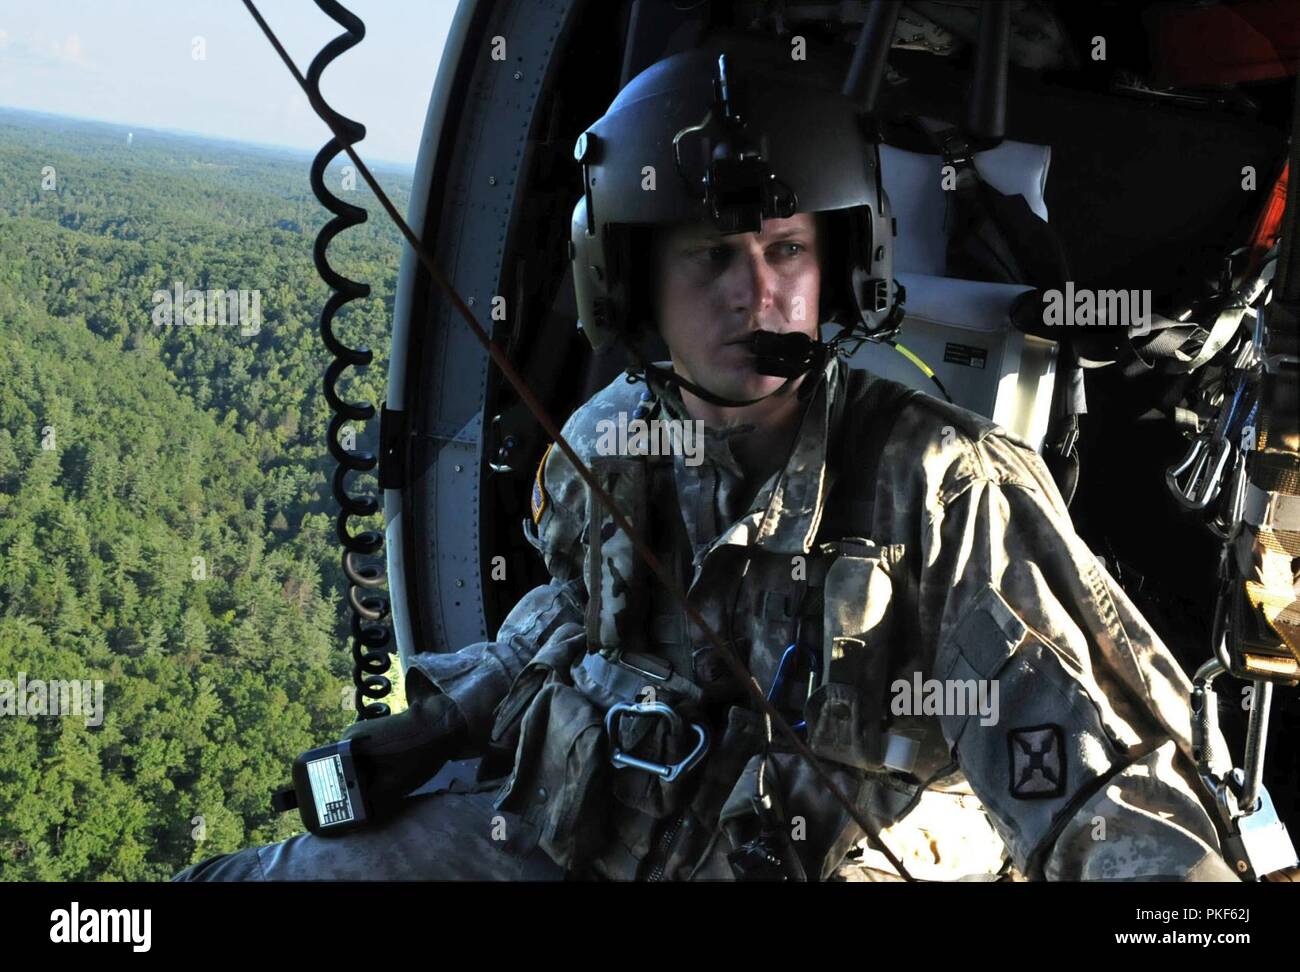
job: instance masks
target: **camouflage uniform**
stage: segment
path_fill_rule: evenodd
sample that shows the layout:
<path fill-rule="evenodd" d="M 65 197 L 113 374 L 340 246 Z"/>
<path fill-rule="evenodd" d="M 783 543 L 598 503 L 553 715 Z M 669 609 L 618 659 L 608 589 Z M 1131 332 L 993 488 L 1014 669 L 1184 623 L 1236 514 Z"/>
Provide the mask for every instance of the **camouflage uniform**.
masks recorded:
<path fill-rule="evenodd" d="M 400 813 L 378 825 L 328 839 L 305 832 L 278 843 L 207 858 L 174 875 L 172 882 L 222 882 L 306 880 L 395 880 L 560 881 L 566 876 L 536 845 L 536 835 L 514 815 L 501 813 L 492 806 L 496 784 L 481 784 L 467 788 L 443 789 L 409 798 Z"/>
<path fill-rule="evenodd" d="M 1216 830 L 1189 780 L 1189 682 L 1177 663 L 1076 533 L 1054 483 L 1033 449 L 985 418 L 832 360 L 816 381 L 787 465 L 758 488 L 746 483 L 727 442 L 746 428 L 706 431 L 703 463 L 690 465 L 683 456 L 600 456 L 601 422 L 620 416 L 689 419 L 675 391 L 615 380 L 568 419 L 563 432 L 715 631 L 730 642 L 761 687 L 768 688 L 789 645 L 809 661 L 787 673 L 784 705 L 804 712 L 808 744 L 916 878 L 989 880 L 1008 871 L 1034 879 L 1234 879 L 1219 855 Z M 506 774 L 491 807 L 481 795 L 477 816 L 505 814 L 516 831 L 510 855 L 544 854 L 573 876 L 616 879 L 730 879 L 727 852 L 756 833 L 751 800 L 761 768 L 808 877 L 888 881 L 893 872 L 797 754 L 767 739 L 763 720 L 679 606 L 659 587 L 561 452 L 551 448 L 539 469 L 527 532 L 553 579 L 520 599 L 494 640 L 451 653 L 420 653 L 411 662 L 455 701 L 486 751 L 483 775 Z M 996 723 L 949 700 L 898 708 L 895 686 L 929 681 L 998 686 Z M 408 860 L 436 856 L 418 834 L 440 832 L 459 797 L 442 797 L 404 813 L 404 834 L 390 833 L 389 855 Z M 657 764 L 679 762 L 696 742 L 692 723 L 706 730 L 710 746 L 703 761 L 671 782 L 644 770 L 611 766 L 611 745 Z M 616 701 L 644 701 L 648 687 L 674 718 L 625 717 L 608 739 L 603 714 Z M 300 858 L 346 859 L 351 837 L 327 841 L 304 834 Z M 481 840 L 476 849 L 503 864 L 491 875 L 487 860 L 463 876 L 519 876 L 516 866 Z M 462 876 L 456 863 L 443 857 L 425 877 Z M 356 875 L 358 869 L 320 862 L 317 873 Z M 261 849 L 264 864 L 281 858 L 276 846 Z M 385 876 L 373 857 L 364 876 Z"/>
<path fill-rule="evenodd" d="M 787 465 L 752 496 L 726 441 L 745 429 L 707 430 L 703 463 L 692 466 L 682 457 L 597 455 L 602 422 L 623 415 L 689 419 L 675 391 L 616 380 L 570 417 L 563 431 L 716 632 L 731 642 L 761 686 L 770 686 L 787 645 L 823 650 L 817 686 L 805 708 L 809 744 L 918 876 L 946 879 L 992 874 L 1008 864 L 1033 879 L 1233 878 L 1219 856 L 1217 833 L 1186 774 L 1190 748 L 1189 683 L 1181 668 L 1075 532 L 1055 485 L 1033 449 L 984 418 L 832 360 L 811 398 Z M 477 736 L 516 761 L 497 802 L 535 825 L 546 853 L 571 871 L 601 877 L 730 878 L 724 854 L 752 828 L 749 799 L 762 758 L 763 722 L 681 609 L 660 589 L 560 451 L 551 449 L 539 470 L 528 533 L 554 579 L 523 598 L 493 641 L 449 655 L 424 652 L 411 662 L 459 703 Z M 613 701 L 637 701 L 649 686 L 687 721 L 707 726 L 712 742 L 704 763 L 670 784 L 643 770 L 611 768 L 602 714 Z M 841 863 L 863 834 L 778 737 L 765 765 L 787 823 L 802 830 L 794 844 L 810 877 L 846 876 Z M 996 724 L 953 706 L 895 714 L 891 686 L 920 679 L 997 681 L 1000 713 Z M 686 726 L 646 717 L 622 720 L 615 744 L 641 758 L 675 763 L 694 743 Z"/>

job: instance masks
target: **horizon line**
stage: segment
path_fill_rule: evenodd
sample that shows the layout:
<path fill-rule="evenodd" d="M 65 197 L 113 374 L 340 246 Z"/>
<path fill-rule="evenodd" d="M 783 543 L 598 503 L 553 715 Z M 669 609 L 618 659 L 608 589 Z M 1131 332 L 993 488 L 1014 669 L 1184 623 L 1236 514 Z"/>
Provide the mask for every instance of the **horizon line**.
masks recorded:
<path fill-rule="evenodd" d="M 75 122 L 121 128 L 130 134 L 138 131 L 157 133 L 170 136 L 211 141 L 310 159 L 315 157 L 319 149 L 314 150 L 274 143 L 256 142 L 183 129 L 161 128 L 56 112 L 0 104 L 0 111 L 70 120 Z M 362 154 L 363 161 L 374 168 L 398 169 L 407 174 L 414 175 L 415 163 L 376 158 L 368 159 Z M 353 144 L 360 156 L 365 145 L 363 140 Z M 346 159 L 346 155 L 341 149 L 339 155 Z"/>

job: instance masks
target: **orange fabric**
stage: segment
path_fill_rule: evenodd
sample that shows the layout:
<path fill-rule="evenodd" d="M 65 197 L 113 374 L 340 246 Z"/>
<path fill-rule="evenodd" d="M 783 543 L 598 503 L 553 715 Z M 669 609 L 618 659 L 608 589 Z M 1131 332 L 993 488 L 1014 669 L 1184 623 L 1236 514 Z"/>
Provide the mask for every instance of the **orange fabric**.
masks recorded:
<path fill-rule="evenodd" d="M 1252 276 L 1268 250 L 1275 244 L 1280 234 L 1285 205 L 1289 172 L 1289 161 L 1287 161 L 1273 186 L 1270 196 L 1261 211 L 1251 232 L 1248 245 L 1252 249 L 1246 276 Z"/>

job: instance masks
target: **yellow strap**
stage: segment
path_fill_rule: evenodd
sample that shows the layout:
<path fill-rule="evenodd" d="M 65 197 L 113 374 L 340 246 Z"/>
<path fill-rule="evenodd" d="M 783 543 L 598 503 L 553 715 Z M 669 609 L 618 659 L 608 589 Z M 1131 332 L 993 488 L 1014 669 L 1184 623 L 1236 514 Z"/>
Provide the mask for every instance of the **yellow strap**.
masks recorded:
<path fill-rule="evenodd" d="M 1296 598 L 1294 590 L 1281 591 L 1268 588 L 1264 585 L 1248 579 L 1245 583 L 1246 595 L 1251 606 L 1261 612 L 1270 627 L 1281 639 L 1291 653 L 1300 659 L 1300 599 Z"/>

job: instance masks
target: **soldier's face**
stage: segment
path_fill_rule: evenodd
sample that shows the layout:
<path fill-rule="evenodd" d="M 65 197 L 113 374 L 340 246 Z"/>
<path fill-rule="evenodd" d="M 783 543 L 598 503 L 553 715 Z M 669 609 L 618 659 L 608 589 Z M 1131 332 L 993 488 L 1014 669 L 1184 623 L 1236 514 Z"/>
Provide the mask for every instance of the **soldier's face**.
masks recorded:
<path fill-rule="evenodd" d="M 657 276 L 655 294 L 660 332 L 669 348 L 676 372 L 722 397 L 738 399 L 758 398 L 780 387 L 784 378 L 757 374 L 753 353 L 741 344 L 753 331 L 802 332 L 817 338 L 820 270 L 816 219 L 803 212 L 786 219 L 765 220 L 761 232 L 722 236 L 707 222 L 664 229 L 655 235 Z"/>

